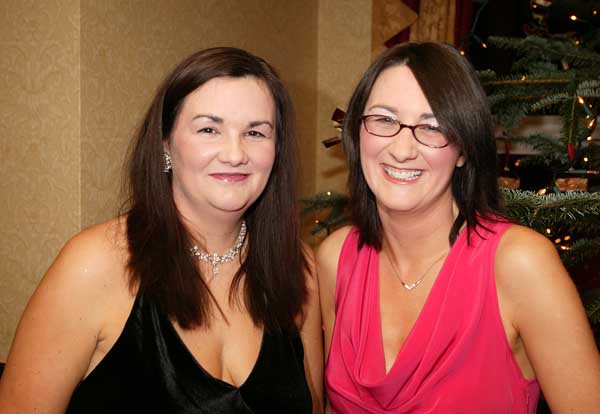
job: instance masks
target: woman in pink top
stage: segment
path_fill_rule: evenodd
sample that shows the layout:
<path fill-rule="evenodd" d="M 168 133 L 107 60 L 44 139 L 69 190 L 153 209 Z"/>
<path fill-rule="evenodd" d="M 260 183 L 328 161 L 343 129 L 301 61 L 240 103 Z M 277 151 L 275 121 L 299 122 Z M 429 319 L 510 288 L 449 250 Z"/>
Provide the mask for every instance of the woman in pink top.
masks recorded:
<path fill-rule="evenodd" d="M 434 43 L 409 43 L 388 50 L 373 63 L 359 83 L 349 103 L 342 137 L 349 166 L 348 186 L 355 226 L 338 230 L 323 242 L 317 254 L 327 359 L 325 380 L 330 413 L 484 413 L 535 414 L 540 387 L 554 413 L 600 413 L 600 359 L 580 299 L 552 244 L 540 234 L 504 220 L 495 176 L 496 154 L 492 119 L 481 87 L 469 63 L 451 47 Z"/>

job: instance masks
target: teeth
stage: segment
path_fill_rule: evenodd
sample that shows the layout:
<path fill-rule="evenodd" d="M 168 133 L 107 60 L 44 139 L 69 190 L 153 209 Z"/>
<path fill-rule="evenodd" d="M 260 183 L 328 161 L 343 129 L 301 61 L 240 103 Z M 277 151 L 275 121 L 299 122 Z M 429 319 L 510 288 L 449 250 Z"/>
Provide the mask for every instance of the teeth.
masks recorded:
<path fill-rule="evenodd" d="M 419 170 L 399 170 L 393 169 L 389 167 L 383 166 L 384 171 L 393 178 L 403 180 L 416 180 L 423 172 Z"/>

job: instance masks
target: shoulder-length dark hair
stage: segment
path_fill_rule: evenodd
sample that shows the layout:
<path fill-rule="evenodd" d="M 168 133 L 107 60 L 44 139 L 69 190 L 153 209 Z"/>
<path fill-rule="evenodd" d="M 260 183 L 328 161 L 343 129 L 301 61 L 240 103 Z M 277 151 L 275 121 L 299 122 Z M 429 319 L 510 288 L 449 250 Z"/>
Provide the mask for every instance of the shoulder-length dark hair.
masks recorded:
<path fill-rule="evenodd" d="M 211 294 L 199 271 L 196 259 L 190 255 L 191 236 L 181 219 L 173 199 L 170 174 L 163 172 L 163 140 L 168 139 L 185 98 L 209 80 L 219 77 L 254 77 L 264 82 L 272 94 L 275 110 L 276 150 L 274 164 L 266 187 L 258 199 L 245 213 L 247 228 L 247 254 L 234 278 L 229 298 L 232 302 L 243 278 L 244 302 L 255 324 L 263 326 L 270 331 L 296 331 L 295 318 L 300 314 L 306 299 L 305 272 L 306 263 L 302 250 L 296 202 L 297 168 L 294 117 L 290 97 L 274 69 L 262 59 L 237 48 L 212 48 L 195 53 L 179 64 L 160 86 L 135 137 L 128 162 L 129 186 L 130 195 L 127 210 L 127 233 L 130 257 L 128 264 L 131 287 L 139 286 L 139 294 L 157 303 L 168 316 L 175 319 L 183 328 L 208 325 L 212 314 Z"/>
<path fill-rule="evenodd" d="M 465 158 L 465 165 L 454 169 L 451 186 L 453 196 L 458 206 L 459 212 L 449 235 L 450 243 L 454 241 L 462 224 L 466 221 L 468 232 L 477 231 L 477 226 L 483 226 L 482 219 L 494 220 L 502 214 L 502 210 L 496 176 L 496 146 L 494 136 L 494 125 L 485 94 L 471 65 L 452 46 L 431 42 L 409 42 L 387 50 L 374 61 L 359 82 L 350 100 L 345 118 L 342 138 L 349 168 L 348 188 L 353 219 L 360 232 L 360 246 L 366 244 L 380 250 L 382 243 L 382 231 L 375 198 L 363 176 L 360 157 L 360 142 L 361 117 L 373 86 L 380 74 L 386 69 L 394 66 L 405 65 L 409 67 L 426 97 L 439 124 L 451 143 L 457 145 Z"/>

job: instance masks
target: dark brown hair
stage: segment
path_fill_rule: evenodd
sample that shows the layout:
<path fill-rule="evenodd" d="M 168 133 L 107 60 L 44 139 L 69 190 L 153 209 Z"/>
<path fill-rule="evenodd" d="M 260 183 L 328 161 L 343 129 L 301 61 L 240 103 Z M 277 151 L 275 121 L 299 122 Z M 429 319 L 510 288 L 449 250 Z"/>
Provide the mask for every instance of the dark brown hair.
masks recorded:
<path fill-rule="evenodd" d="M 471 64 L 451 46 L 432 42 L 415 43 L 411 42 L 399 45 L 386 51 L 374 61 L 359 82 L 350 100 L 344 122 L 342 138 L 349 168 L 348 188 L 353 219 L 360 232 L 359 246 L 366 244 L 380 250 L 382 243 L 382 231 L 375 198 L 363 176 L 360 157 L 360 141 L 361 117 L 373 86 L 380 74 L 386 69 L 394 66 L 405 65 L 409 67 L 427 99 L 440 126 L 452 144 L 457 145 L 465 158 L 465 165 L 454 169 L 451 186 L 453 196 L 459 208 L 459 213 L 450 232 L 449 239 L 453 243 L 461 226 L 466 221 L 468 232 L 477 231 L 477 226 L 482 226 L 481 219 L 494 220 L 502 215 L 502 210 L 496 176 L 496 150 L 493 121 L 485 95 Z"/>
<path fill-rule="evenodd" d="M 185 98 L 209 80 L 219 77 L 252 77 L 263 81 L 274 98 L 276 146 L 275 160 L 266 188 L 257 200 L 245 213 L 247 228 L 247 254 L 234 278 L 229 298 L 233 300 L 243 278 L 244 302 L 255 324 L 262 325 L 269 331 L 296 331 L 295 317 L 299 315 L 306 299 L 305 274 L 305 260 L 302 251 L 296 202 L 297 161 L 293 109 L 288 93 L 272 67 L 262 59 L 242 50 L 233 48 L 212 48 L 195 53 L 179 64 L 160 86 L 135 137 L 128 163 L 130 197 L 127 212 L 127 232 L 130 254 L 128 266 L 131 273 L 130 283 L 132 287 L 139 285 L 139 294 L 157 303 L 168 316 L 173 318 L 184 328 L 207 325 L 212 314 L 211 294 L 199 271 L 196 259 L 190 255 L 191 236 L 183 224 L 173 199 L 170 174 L 163 173 L 163 140 L 168 139 Z"/>

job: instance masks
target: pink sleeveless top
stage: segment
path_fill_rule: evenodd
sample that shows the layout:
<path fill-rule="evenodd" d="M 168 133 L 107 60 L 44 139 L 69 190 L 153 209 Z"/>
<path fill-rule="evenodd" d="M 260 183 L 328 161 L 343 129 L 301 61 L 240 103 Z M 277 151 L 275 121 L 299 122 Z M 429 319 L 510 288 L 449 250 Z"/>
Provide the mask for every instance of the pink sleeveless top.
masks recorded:
<path fill-rule="evenodd" d="M 535 414 L 540 389 L 537 381 L 524 378 L 514 358 L 507 340 L 500 316 L 494 274 L 494 256 L 500 238 L 510 223 L 485 223 L 494 233 L 479 228 L 482 237 L 473 232 L 468 246 L 465 230 L 461 232 L 444 263 L 420 314 L 389 372 L 385 373 L 379 306 L 379 257 L 376 249 L 366 246 L 358 250 L 358 232 L 355 227 L 348 234 L 340 254 L 337 276 L 335 312 L 336 317 L 325 374 L 326 390 L 333 414 L 385 413 L 404 414 L 414 413 L 425 414 L 481 413 Z"/>

